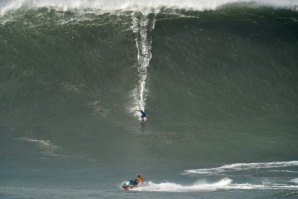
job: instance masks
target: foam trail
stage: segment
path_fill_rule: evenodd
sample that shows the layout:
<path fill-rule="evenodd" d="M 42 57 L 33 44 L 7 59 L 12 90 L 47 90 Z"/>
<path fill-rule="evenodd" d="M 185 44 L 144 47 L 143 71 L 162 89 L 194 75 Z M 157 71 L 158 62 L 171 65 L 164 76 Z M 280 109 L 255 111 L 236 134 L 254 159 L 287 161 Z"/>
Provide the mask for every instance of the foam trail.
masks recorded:
<path fill-rule="evenodd" d="M 22 137 L 17 139 L 19 140 L 27 142 L 34 144 L 40 148 L 41 148 L 43 152 L 41 153 L 43 153 L 50 156 L 57 156 L 57 149 L 60 148 L 50 142 L 49 140 L 40 140 L 28 138 Z"/>
<path fill-rule="evenodd" d="M 135 105 L 131 108 L 131 112 L 134 112 L 137 116 L 137 110 L 145 110 L 146 101 L 148 92 L 148 90 L 146 86 L 147 82 L 148 70 L 150 61 L 152 57 L 151 51 L 152 45 L 152 37 L 151 33 L 154 28 L 155 24 L 155 16 L 146 15 L 142 13 L 138 12 L 134 12 L 132 15 L 132 29 L 136 36 L 137 60 L 138 58 L 138 71 L 139 81 L 137 86 L 134 90 L 132 94 L 134 100 L 133 104 Z"/>
<path fill-rule="evenodd" d="M 232 183 L 232 180 L 228 178 L 224 178 L 217 182 L 212 183 L 200 182 L 199 181 L 193 184 L 189 185 L 184 185 L 168 182 L 161 183 L 157 183 L 149 182 L 141 187 L 135 190 L 137 191 L 143 191 L 162 192 L 182 192 L 201 191 L 211 191 L 215 190 L 220 189 L 229 185 Z"/>
<path fill-rule="evenodd" d="M 296 185 L 278 184 L 257 184 L 243 183 L 237 184 L 239 183 L 233 183 L 232 179 L 227 178 L 223 178 L 217 182 L 210 183 L 210 182 L 199 181 L 194 183 L 190 185 L 183 185 L 169 182 L 159 183 L 148 182 L 148 183 L 143 185 L 136 189 L 132 189 L 132 191 L 138 191 L 161 192 L 201 192 L 221 190 L 298 190 L 298 186 Z"/>
<path fill-rule="evenodd" d="M 185 169 L 184 174 L 212 174 L 229 172 L 246 170 L 255 169 L 263 169 L 278 168 L 287 167 L 298 166 L 298 161 L 285 161 L 283 162 L 277 162 L 257 163 L 238 163 L 226 165 L 220 167 L 203 169 L 186 170 Z"/>

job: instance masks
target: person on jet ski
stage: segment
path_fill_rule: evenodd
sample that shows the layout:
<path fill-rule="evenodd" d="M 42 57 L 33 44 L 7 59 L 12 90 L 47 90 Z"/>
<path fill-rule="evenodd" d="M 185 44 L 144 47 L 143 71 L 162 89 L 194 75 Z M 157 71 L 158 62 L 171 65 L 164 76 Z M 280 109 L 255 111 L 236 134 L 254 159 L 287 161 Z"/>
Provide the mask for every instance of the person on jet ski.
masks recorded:
<path fill-rule="evenodd" d="M 138 185 L 142 184 L 144 181 L 143 177 L 140 175 L 138 175 L 135 181 L 136 181 Z"/>

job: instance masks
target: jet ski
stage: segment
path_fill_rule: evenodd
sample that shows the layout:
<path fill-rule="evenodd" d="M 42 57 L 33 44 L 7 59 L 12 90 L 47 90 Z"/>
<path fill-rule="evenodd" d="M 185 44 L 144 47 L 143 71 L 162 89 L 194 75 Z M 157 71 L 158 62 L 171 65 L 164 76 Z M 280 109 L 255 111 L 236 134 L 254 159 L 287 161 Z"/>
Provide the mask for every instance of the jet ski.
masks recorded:
<path fill-rule="evenodd" d="M 125 182 L 124 182 L 122 186 L 123 189 L 127 191 L 138 188 L 139 186 L 137 182 L 135 181 L 137 180 L 129 180 Z"/>

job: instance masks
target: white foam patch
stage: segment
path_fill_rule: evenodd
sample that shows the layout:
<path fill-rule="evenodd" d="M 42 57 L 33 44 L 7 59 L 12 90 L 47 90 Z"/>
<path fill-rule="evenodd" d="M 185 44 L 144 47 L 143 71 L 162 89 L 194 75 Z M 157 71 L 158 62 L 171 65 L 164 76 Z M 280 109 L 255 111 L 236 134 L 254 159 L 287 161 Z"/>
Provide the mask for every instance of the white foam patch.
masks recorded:
<path fill-rule="evenodd" d="M 283 173 L 298 173 L 298 171 L 286 170 L 270 170 L 270 172 Z"/>
<path fill-rule="evenodd" d="M 28 142 L 34 144 L 42 149 L 44 154 L 51 156 L 57 156 L 56 149 L 57 151 L 58 147 L 50 142 L 49 140 L 42 140 L 27 138 L 21 137 L 23 138 L 18 138 L 19 140 Z"/>
<path fill-rule="evenodd" d="M 21 140 L 33 143 L 43 148 L 47 148 L 54 149 L 58 148 L 58 147 L 54 145 L 48 140 L 41 140 L 26 138 L 19 138 L 19 140 Z"/>
<path fill-rule="evenodd" d="M 186 170 L 185 169 L 184 174 L 212 174 L 221 173 L 238 171 L 254 169 L 263 169 L 278 168 L 287 167 L 298 166 L 298 161 L 285 161 L 283 162 L 277 162 L 257 163 L 238 163 L 225 165 L 220 167 L 203 169 Z"/>
<path fill-rule="evenodd" d="M 182 9 L 205 10 L 215 9 L 223 5 L 230 3 L 255 3 L 260 5 L 271 6 L 284 7 L 288 8 L 297 9 L 298 0 L 207 0 L 195 0 L 197 1 L 187 0 L 183 1 L 179 0 L 152 0 L 148 1 L 144 0 L 108 0 L 110 1 L 102 0 L 8 0 L 0 2 L 0 15 L 3 15 L 8 12 L 22 8 L 32 8 L 49 7 L 65 11 L 73 9 L 91 9 L 104 10 L 108 12 L 118 10 L 127 10 L 134 11 L 139 10 L 147 11 L 151 9 L 158 9 L 161 7 L 166 7 Z"/>
<path fill-rule="evenodd" d="M 291 180 L 289 181 L 296 184 L 298 184 L 298 178 L 295 178 Z"/>

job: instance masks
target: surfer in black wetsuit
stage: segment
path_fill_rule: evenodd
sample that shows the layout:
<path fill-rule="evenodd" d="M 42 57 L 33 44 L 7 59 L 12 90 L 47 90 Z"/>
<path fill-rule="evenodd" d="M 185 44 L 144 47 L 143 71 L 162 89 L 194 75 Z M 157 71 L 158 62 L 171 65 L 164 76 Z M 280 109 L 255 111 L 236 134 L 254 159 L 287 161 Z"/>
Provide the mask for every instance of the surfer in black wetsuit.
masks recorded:
<path fill-rule="evenodd" d="M 144 123 L 146 115 L 146 113 L 142 110 L 138 110 L 141 114 L 140 118 L 141 116 L 141 122 Z"/>

